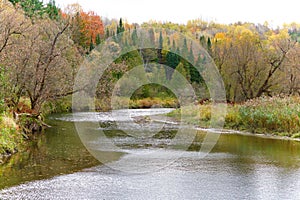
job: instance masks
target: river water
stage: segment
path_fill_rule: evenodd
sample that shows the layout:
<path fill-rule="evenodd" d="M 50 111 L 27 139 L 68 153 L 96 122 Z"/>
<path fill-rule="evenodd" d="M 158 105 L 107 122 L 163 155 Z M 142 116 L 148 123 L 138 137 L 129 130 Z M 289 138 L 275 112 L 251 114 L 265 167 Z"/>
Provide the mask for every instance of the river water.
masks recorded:
<path fill-rule="evenodd" d="M 113 118 L 121 123 L 117 124 L 113 122 L 111 113 L 83 113 L 54 115 L 49 118 L 48 123 L 52 125 L 45 133 L 35 139 L 25 152 L 16 154 L 4 165 L 0 166 L 0 199 L 300 199 L 300 141 L 282 140 L 266 137 L 230 133 L 222 134 L 210 154 L 203 158 L 198 151 L 207 133 L 202 130 L 198 130 L 195 139 L 187 149 L 170 147 L 170 142 L 178 132 L 179 126 L 168 119 L 158 120 L 154 117 L 143 117 L 169 112 L 169 109 L 151 109 L 149 110 L 134 110 L 126 111 L 135 121 L 130 123 L 123 118 L 125 110 L 117 111 Z M 99 147 L 97 136 L 98 131 L 104 131 L 106 136 L 119 148 L 119 152 L 98 150 L 108 158 L 107 164 L 103 159 L 99 161 L 92 156 L 94 147 Z M 84 123 L 88 125 L 95 122 L 99 124 L 99 128 L 90 127 L 88 140 L 79 136 L 73 123 Z M 157 134 L 150 134 L 138 138 L 137 133 L 144 132 L 145 127 L 154 130 L 161 130 Z M 81 142 L 80 138 L 88 141 L 90 153 Z M 124 163 L 129 165 L 124 169 Z M 119 126 L 123 126 L 121 131 Z"/>

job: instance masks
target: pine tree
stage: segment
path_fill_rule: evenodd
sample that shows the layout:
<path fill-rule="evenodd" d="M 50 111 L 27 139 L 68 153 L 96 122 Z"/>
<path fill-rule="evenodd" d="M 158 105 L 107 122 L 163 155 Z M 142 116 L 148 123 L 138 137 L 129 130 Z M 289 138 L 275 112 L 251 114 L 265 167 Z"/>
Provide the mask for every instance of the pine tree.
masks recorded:
<path fill-rule="evenodd" d="M 181 54 L 183 57 L 181 59 L 181 63 L 183 64 L 183 68 L 184 67 L 187 74 L 187 77 L 186 77 L 189 81 L 190 79 L 190 64 L 187 60 L 188 56 L 189 56 L 189 52 L 187 44 L 187 42 L 186 38 L 184 38 L 183 45 L 181 50 Z"/>
<path fill-rule="evenodd" d="M 108 28 L 106 28 L 106 33 L 105 37 L 106 39 L 110 37 L 110 32 Z"/>
<path fill-rule="evenodd" d="M 196 79 L 199 80 L 195 82 L 202 84 L 200 83 L 204 83 L 204 80 L 201 74 L 202 73 L 204 69 L 203 68 L 204 64 L 202 63 L 204 63 L 204 59 L 202 59 L 202 55 L 200 54 L 199 53 L 196 64 L 195 65 L 196 69 L 197 67 L 197 72 L 199 73 L 199 77 Z"/>
<path fill-rule="evenodd" d="M 50 0 L 47 5 L 46 8 L 46 12 L 48 15 L 50 19 L 54 20 L 58 20 L 59 18 L 59 9 L 55 4 L 55 0 Z"/>
<path fill-rule="evenodd" d="M 207 43 L 206 45 L 205 35 L 204 37 L 203 34 L 200 38 L 200 43 L 203 48 L 206 48 Z"/>
<path fill-rule="evenodd" d="M 43 2 L 42 2 L 38 0 L 8 0 L 15 5 L 18 4 L 21 6 L 25 13 L 25 15 L 31 18 L 36 17 L 34 16 L 42 17 L 43 15 L 46 11 L 45 7 L 43 6 Z"/>
<path fill-rule="evenodd" d="M 207 44 L 207 50 L 210 55 L 211 55 L 212 49 L 211 51 L 212 45 L 210 37 L 208 37 Z"/>
<path fill-rule="evenodd" d="M 162 59 L 163 55 L 162 54 L 163 44 L 163 40 L 162 31 L 160 31 L 159 40 L 159 45 L 157 51 L 158 63 L 162 64 Z"/>
<path fill-rule="evenodd" d="M 125 31 L 125 29 L 123 25 L 122 18 L 120 18 L 119 23 L 119 25 L 117 27 L 117 34 L 121 33 Z"/>
<path fill-rule="evenodd" d="M 163 40 L 162 31 L 160 31 L 159 40 L 159 49 L 162 49 L 163 47 Z"/>
<path fill-rule="evenodd" d="M 84 22 L 80 16 L 80 13 L 76 13 L 76 14 L 71 25 L 72 33 L 72 40 L 77 44 L 85 49 L 87 49 L 89 48 L 88 43 L 89 45 L 89 38 L 86 37 L 86 33 L 85 26 Z"/>
<path fill-rule="evenodd" d="M 101 39 L 100 34 L 97 34 L 96 37 L 96 41 L 95 41 L 97 46 L 101 43 Z"/>
<path fill-rule="evenodd" d="M 170 80 L 173 74 L 174 70 L 180 62 L 180 60 L 179 56 L 175 53 L 169 51 L 166 56 L 166 64 L 169 68 L 165 68 L 165 71 L 167 79 Z M 170 68 L 172 69 L 171 71 Z"/>
<path fill-rule="evenodd" d="M 188 49 L 187 42 L 186 38 L 184 38 L 182 50 L 181 52 L 184 57 L 186 58 L 188 55 Z"/>
<path fill-rule="evenodd" d="M 138 38 L 136 26 L 135 27 L 133 31 L 131 36 L 132 44 L 135 45 L 136 45 Z"/>
<path fill-rule="evenodd" d="M 95 47 L 91 36 L 90 44 L 89 51 L 92 51 Z"/>

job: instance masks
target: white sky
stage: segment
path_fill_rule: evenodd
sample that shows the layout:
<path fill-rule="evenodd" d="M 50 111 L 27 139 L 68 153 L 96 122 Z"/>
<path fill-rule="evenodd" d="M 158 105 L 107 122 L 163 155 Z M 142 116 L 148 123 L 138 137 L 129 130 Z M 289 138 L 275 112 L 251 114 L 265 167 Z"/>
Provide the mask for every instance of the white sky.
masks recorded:
<path fill-rule="evenodd" d="M 286 22 L 286 23 L 295 22 L 300 22 L 300 1 L 298 0 L 248 0 L 185 0 L 181 1 L 171 0 L 56 0 L 56 4 L 62 8 L 71 3 L 79 3 L 85 11 L 94 11 L 101 16 L 117 19 L 121 17 L 128 20 L 130 23 L 135 22 L 139 23 L 146 22 L 152 19 L 160 21 L 168 21 L 180 23 L 185 23 L 190 19 L 201 18 L 205 20 L 213 20 L 220 23 L 233 23 L 239 21 L 245 22 L 262 23 L 268 21 L 271 26 L 279 26 Z"/>

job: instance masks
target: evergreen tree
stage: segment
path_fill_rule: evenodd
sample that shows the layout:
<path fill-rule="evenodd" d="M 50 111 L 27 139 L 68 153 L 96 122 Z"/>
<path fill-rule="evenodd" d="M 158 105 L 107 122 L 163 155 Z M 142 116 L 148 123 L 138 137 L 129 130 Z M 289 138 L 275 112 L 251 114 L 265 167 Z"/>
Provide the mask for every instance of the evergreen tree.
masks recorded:
<path fill-rule="evenodd" d="M 85 25 L 79 13 L 76 13 L 75 17 L 74 17 L 72 25 L 71 23 L 72 36 L 72 40 L 77 44 L 85 49 L 87 49 L 90 47 L 86 44 L 88 44 L 89 38 L 86 37 L 86 32 L 82 30 L 84 30 Z"/>
<path fill-rule="evenodd" d="M 211 50 L 212 46 L 212 45 L 210 37 L 208 37 L 207 44 L 207 50 L 210 55 L 211 55 L 212 49 Z"/>
<path fill-rule="evenodd" d="M 182 50 L 181 52 L 184 57 L 186 58 L 188 55 L 188 49 L 187 42 L 186 38 L 184 38 Z"/>
<path fill-rule="evenodd" d="M 25 13 L 25 15 L 31 18 L 36 16 L 40 17 L 44 16 L 43 15 L 46 11 L 45 7 L 43 6 L 43 2 L 42 2 L 38 0 L 8 0 L 15 5 L 18 4 L 21 6 Z"/>
<path fill-rule="evenodd" d="M 59 9 L 55 4 L 55 0 L 50 0 L 47 5 L 46 8 L 46 12 L 48 15 L 50 19 L 54 20 L 58 20 L 59 18 Z"/>
<path fill-rule="evenodd" d="M 117 34 L 121 33 L 125 31 L 125 29 L 123 25 L 122 18 L 120 18 L 119 23 L 119 25 L 117 27 Z"/>
<path fill-rule="evenodd" d="M 105 34 L 106 39 L 110 37 L 110 32 L 108 28 L 106 28 L 106 36 Z"/>
<path fill-rule="evenodd" d="M 165 73 L 168 80 L 170 80 L 173 74 L 174 70 L 180 62 L 180 60 L 179 56 L 175 53 L 169 51 L 166 56 L 166 64 L 169 68 L 165 68 Z M 171 71 L 170 68 L 172 69 Z"/>
<path fill-rule="evenodd" d="M 192 42 L 191 42 L 190 47 L 190 49 L 189 53 L 188 58 L 191 63 L 194 63 L 194 59 L 195 61 L 193 51 Z"/>
<path fill-rule="evenodd" d="M 91 36 L 90 44 L 89 51 L 92 51 L 95 47 Z"/>
<path fill-rule="evenodd" d="M 135 27 L 131 35 L 132 44 L 135 45 L 136 45 L 138 38 L 136 26 Z"/>
<path fill-rule="evenodd" d="M 202 47 L 206 49 L 206 45 L 208 45 L 206 43 L 205 36 L 202 35 L 200 38 L 200 43 Z"/>
<path fill-rule="evenodd" d="M 199 54 L 197 60 L 196 65 L 195 63 L 195 68 L 196 66 L 197 70 L 199 77 L 196 78 L 197 81 L 195 82 L 202 84 L 200 83 L 204 83 L 204 80 L 202 76 L 201 77 L 201 73 L 202 73 L 204 69 L 203 68 L 204 64 L 203 64 L 205 60 L 203 59 L 202 58 L 201 54 Z"/>
<path fill-rule="evenodd" d="M 187 45 L 187 41 L 185 37 L 184 39 L 182 48 L 181 53 L 181 54 L 183 57 L 181 59 L 181 63 L 183 64 L 183 68 L 184 67 L 187 74 L 187 77 L 186 77 L 189 81 L 190 79 L 190 70 L 189 72 L 190 68 L 189 70 L 190 66 L 190 63 L 185 59 L 188 58 L 189 54 L 188 46 Z"/>
<path fill-rule="evenodd" d="M 190 79 L 191 83 L 196 82 L 196 83 L 200 83 L 201 79 L 201 77 L 199 71 L 195 67 L 194 65 L 190 63 L 189 69 L 190 75 Z M 193 55 L 192 43 L 190 49 L 189 58 L 190 62 L 195 63 L 194 60 L 195 62 L 194 53 Z M 197 68 L 197 65 L 196 66 Z"/>
<path fill-rule="evenodd" d="M 162 52 L 163 46 L 163 40 L 162 31 L 160 31 L 159 40 L 159 46 L 157 51 L 158 63 L 162 64 L 162 59 L 163 61 L 162 57 L 163 58 Z"/>
<path fill-rule="evenodd" d="M 101 39 L 100 34 L 97 34 L 96 37 L 96 41 L 95 41 L 97 46 L 101 43 Z"/>

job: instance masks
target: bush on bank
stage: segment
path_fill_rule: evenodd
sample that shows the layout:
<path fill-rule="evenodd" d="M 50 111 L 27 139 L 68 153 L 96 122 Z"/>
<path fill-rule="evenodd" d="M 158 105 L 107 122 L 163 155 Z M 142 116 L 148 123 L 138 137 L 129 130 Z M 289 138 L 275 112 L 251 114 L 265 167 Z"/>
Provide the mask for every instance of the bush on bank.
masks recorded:
<path fill-rule="evenodd" d="M 16 152 L 19 146 L 23 141 L 23 136 L 20 130 L 19 131 L 19 126 L 17 125 L 12 117 L 4 113 L 0 115 L 0 162 L 1 164 L 4 158 L 4 157 L 12 154 Z"/>

